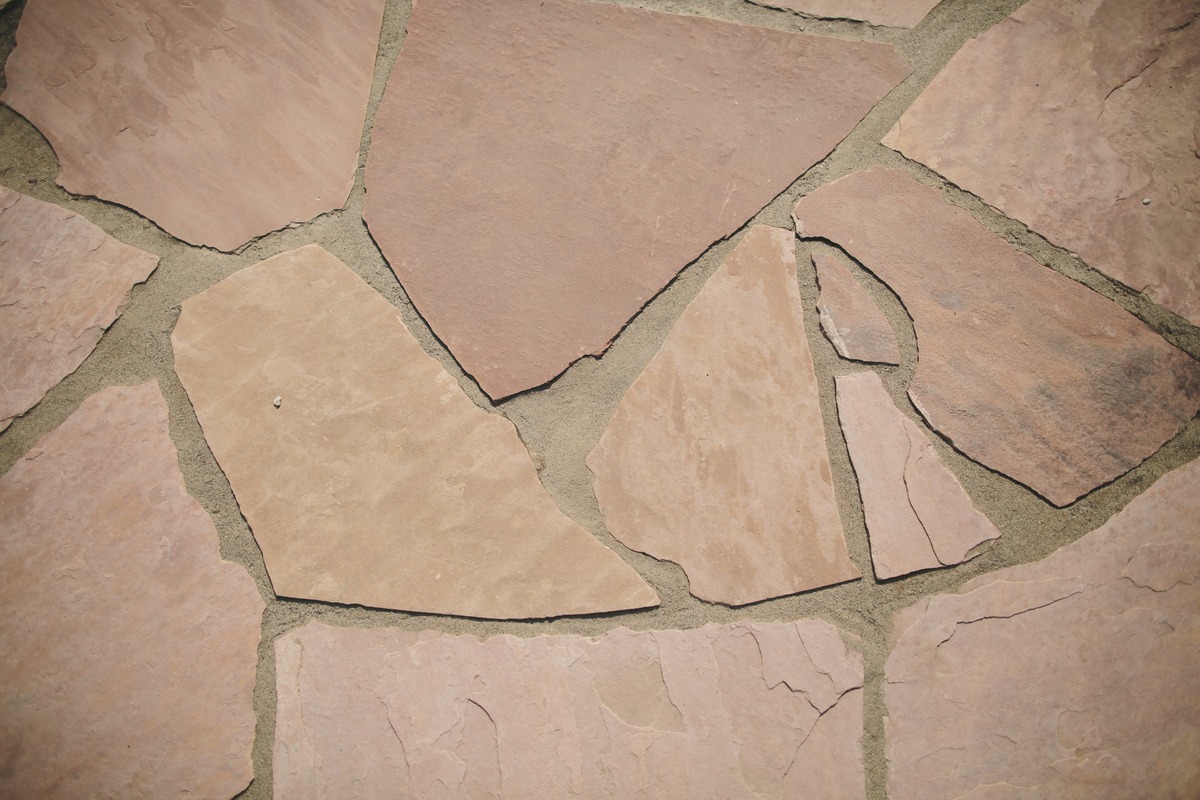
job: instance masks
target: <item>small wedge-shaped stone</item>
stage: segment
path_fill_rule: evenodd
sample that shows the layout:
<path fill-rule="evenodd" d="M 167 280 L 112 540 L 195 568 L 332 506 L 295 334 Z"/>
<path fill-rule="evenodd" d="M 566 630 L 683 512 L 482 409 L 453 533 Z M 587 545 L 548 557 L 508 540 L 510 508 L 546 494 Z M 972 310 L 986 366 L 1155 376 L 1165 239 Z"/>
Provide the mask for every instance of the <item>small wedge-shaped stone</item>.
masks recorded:
<path fill-rule="evenodd" d="M 276 592 L 287 596 L 405 610 L 493 618 L 526 618 L 602 612 L 657 605 L 657 595 L 618 556 L 560 512 L 540 481 L 512 423 L 475 405 L 442 366 L 426 354 L 402 323 L 398 311 L 338 260 L 315 244 L 266 259 L 186 301 L 172 338 L 177 372 L 194 406 L 205 435 L 258 542 Z"/>
<path fill-rule="evenodd" d="M 925 599 L 896 615 L 894 629 L 898 640 L 886 666 L 887 745 L 891 800 L 942 798 L 1044 798 L 1087 800 L 1098 798 L 1200 798 L 1200 672 L 1196 671 L 1200 642 L 1200 491 L 1200 461 L 1166 475 L 1098 530 L 1035 564 L 1010 568 L 969 581 L 959 592 Z"/>
<path fill-rule="evenodd" d="M 811 258 L 815 268 L 820 289 L 818 308 L 822 330 L 841 356 L 848 359 L 874 363 L 899 364 L 901 356 L 895 334 L 885 315 L 863 286 L 853 277 L 834 249 L 814 244 Z"/>
<path fill-rule="evenodd" d="M 931 9 L 937 5 L 940 0 L 751 0 L 760 5 L 789 10 L 817 17 L 860 20 L 883 26 L 910 28 L 921 22 Z"/>
<path fill-rule="evenodd" d="M 37 404 L 46 392 L 82 363 L 118 314 L 118 306 L 133 285 L 145 280 L 157 265 L 158 257 L 115 240 L 84 218 L 63 208 L 0 187 L 0 432 L 15 418 Z"/>
<path fill-rule="evenodd" d="M 964 45 L 889 132 L 884 143 L 933 168 L 968 191 L 1085 259 L 1090 265 L 1200 325 L 1200 47 L 1200 0 L 1031 0 L 1005 20 Z"/>
<path fill-rule="evenodd" d="M 884 580 L 915 571 L 962 563 L 978 545 L 1001 536 L 995 526 L 974 507 L 968 495 L 951 472 L 940 462 L 926 434 L 897 408 L 875 372 L 839 376 L 835 379 L 839 417 L 858 481 L 876 576 Z"/>
<path fill-rule="evenodd" d="M 0 481 L 0 697 L 0 798 L 229 798 L 245 788 L 252 778 L 251 752 L 256 724 L 252 704 L 263 601 L 245 569 L 221 559 L 217 533 L 210 517 L 186 491 L 168 428 L 167 406 L 154 382 L 106 389 L 89 398 L 59 428 L 43 437 Z"/>
<path fill-rule="evenodd" d="M 276 640 L 277 715 L 274 760 L 275 798 L 464 798 L 864 798 L 865 792 L 861 752 L 863 667 L 860 656 L 847 650 L 836 628 L 818 619 L 787 623 L 710 625 L 695 630 L 635 632 L 620 628 L 597 639 L 569 636 L 478 638 L 386 629 L 355 630 L 313 622 Z"/>
<path fill-rule="evenodd" d="M 28 0 L 16 34 L 17 45 L 6 65 L 7 86 L 0 99 L 32 122 L 52 145 L 61 167 L 60 184 L 71 193 L 97 196 L 132 208 L 187 242 L 231 251 L 255 237 L 342 206 L 352 188 L 385 0 L 344 0 L 334 5 L 317 0 L 239 0 L 235 2 L 170 2 L 150 0 L 79 4 L 76 0 Z"/>
<path fill-rule="evenodd" d="M 754 225 L 686 309 L 660 349 L 628 391 L 587 463 L 596 477 L 596 494 L 613 535 L 627 546 L 682 565 L 694 595 L 708 601 L 741 605 L 858 578 L 860 574 L 849 558 L 836 505 L 813 364 L 805 332 L 802 303 L 797 283 L 793 233 L 777 228 Z"/>
<path fill-rule="evenodd" d="M 421 314 L 466 370 L 493 399 L 546 384 L 584 355 L 602 353 L 626 322 L 711 243 L 731 233 L 833 148 L 911 70 L 891 45 L 823 38 L 714 20 L 573 0 L 511 0 L 483 4 L 470 0 L 422 0 L 416 3 L 405 41 L 375 121 L 366 173 L 365 217 L 375 239 Z"/>
<path fill-rule="evenodd" d="M 919 362 L 908 394 L 924 418 L 966 455 L 1025 484 L 1055 504 L 1063 506 L 1136 466 L 1176 433 L 1200 408 L 1200 365 L 1113 302 L 1031 259 L 979 224 L 967 211 L 945 202 L 940 193 L 897 170 L 873 168 L 824 185 L 798 202 L 795 213 L 798 232 L 838 243 L 895 291 L 912 317 L 919 345 Z"/>

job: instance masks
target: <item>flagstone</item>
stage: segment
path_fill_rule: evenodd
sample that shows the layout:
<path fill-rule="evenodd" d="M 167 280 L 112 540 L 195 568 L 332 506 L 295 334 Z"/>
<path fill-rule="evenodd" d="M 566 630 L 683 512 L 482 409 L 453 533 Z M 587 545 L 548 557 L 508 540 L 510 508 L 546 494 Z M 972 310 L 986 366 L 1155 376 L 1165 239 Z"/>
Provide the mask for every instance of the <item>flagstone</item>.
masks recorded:
<path fill-rule="evenodd" d="M 628 320 L 714 241 L 734 231 L 836 145 L 911 70 L 891 45 L 817 37 L 714 20 L 569 0 L 514 0 L 482 6 L 469 0 L 416 3 L 404 44 L 375 121 L 366 172 L 365 218 L 375 240 L 423 317 L 488 395 L 497 399 L 544 384 L 585 355 L 602 353 Z"/>
<path fill-rule="evenodd" d="M 629 547 L 683 566 L 693 595 L 712 602 L 741 605 L 858 578 L 860 573 L 850 561 L 836 504 L 813 363 L 807 341 L 797 281 L 793 232 L 761 225 L 753 226 L 684 312 L 662 346 L 625 395 L 586 464 L 596 476 L 596 496 L 613 535 Z"/>
<path fill-rule="evenodd" d="M 828 18 L 861 20 L 877 25 L 904 28 L 910 28 L 918 24 L 938 4 L 939 0 L 751 0 L 761 5 L 793 11 L 812 16 Z"/>
<path fill-rule="evenodd" d="M 940 193 L 899 171 L 876 167 L 824 185 L 798 201 L 794 214 L 801 237 L 818 237 L 838 243 L 895 291 L 912 317 L 919 346 L 918 364 L 908 394 L 925 419 L 966 455 L 1025 484 L 1056 505 L 1063 506 L 1139 464 L 1181 429 L 1200 410 L 1200 364 L 1167 342 L 1118 305 L 1024 255 L 978 223 L 967 211 L 945 202 Z"/>
<path fill-rule="evenodd" d="M 811 259 L 816 271 L 820 292 L 818 308 L 822 330 L 841 356 L 848 359 L 874 363 L 899 364 L 901 357 L 895 334 L 885 315 L 861 283 L 854 278 L 834 249 L 814 243 Z"/>
<path fill-rule="evenodd" d="M 1196 324 L 1200 322 L 1200 129 L 1196 124 L 1200 79 L 1200 5 L 1197 0 L 1106 0 L 1081 4 L 1072 0 L 1031 0 L 1002 22 L 965 44 L 891 130 L 884 143 L 921 162 L 1063 247 L 1076 252 L 1093 267 L 1139 291 Z"/>
<path fill-rule="evenodd" d="M 7 86 L 0 99 L 32 122 L 52 145 L 61 167 L 60 184 L 71 193 L 96 196 L 132 208 L 188 243 L 232 250 L 258 236 L 342 206 L 352 188 L 385 0 L 351 0 L 331 6 L 318 0 L 174 3 L 139 0 L 81 6 L 73 0 L 29 0 L 18 25 L 16 47 L 6 65 Z"/>
<path fill-rule="evenodd" d="M 895 615 L 895 646 L 887 661 L 885 689 L 889 797 L 898 800 L 938 797 L 1047 797 L 1086 800 L 1097 797 L 1193 797 L 1200 794 L 1200 678 L 1195 668 L 1200 636 L 1195 612 L 1200 600 L 1200 461 L 1167 474 L 1099 529 L 1037 563 L 1009 568 L 971 580 L 957 593 L 929 597 Z"/>
<path fill-rule="evenodd" d="M 632 632 L 621 627 L 595 640 L 571 635 L 488 639 L 392 629 L 350 629 L 312 622 L 276 640 L 277 713 L 274 758 L 275 797 L 656 797 L 864 798 L 865 792 L 861 752 L 863 667 L 860 655 L 848 651 L 834 626 L 814 619 L 796 622 L 713 624 L 694 630 Z"/>
<path fill-rule="evenodd" d="M 108 388 L 88 398 L 63 424 L 42 438 L 0 480 L 0 705 L 0 795 L 7 798 L 232 797 L 250 784 L 256 720 L 252 704 L 263 601 L 244 568 L 222 560 L 213 520 L 187 492 L 168 430 L 168 409 L 154 381 L 137 386 Z"/>
<path fill-rule="evenodd" d="M 119 305 L 132 286 L 147 279 L 158 263 L 158 257 L 113 239 L 82 216 L 0 186 L 0 324 L 0 432 L 15 418 L 36 405 L 50 388 L 75 370 L 92 351 L 104 332 L 119 314 Z"/>
<path fill-rule="evenodd" d="M 542 484 L 512 422 L 475 405 L 442 366 L 426 354 L 401 321 L 399 312 L 336 258 L 314 244 L 275 256 L 237 273 L 185 302 L 172 338 L 176 368 L 209 443 L 259 544 L 276 593 L 286 596 L 404 610 L 494 618 L 530 618 L 622 610 L 657 605 L 657 595 L 619 557 L 559 510 Z"/>

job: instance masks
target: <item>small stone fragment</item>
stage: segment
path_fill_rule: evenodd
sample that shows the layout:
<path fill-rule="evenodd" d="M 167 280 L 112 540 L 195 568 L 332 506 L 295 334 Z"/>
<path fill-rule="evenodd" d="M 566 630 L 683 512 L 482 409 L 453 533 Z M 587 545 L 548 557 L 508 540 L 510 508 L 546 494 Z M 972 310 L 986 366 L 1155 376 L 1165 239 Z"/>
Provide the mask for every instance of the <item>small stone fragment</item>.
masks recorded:
<path fill-rule="evenodd" d="M 750 0 L 760 5 L 788 10 L 816 17 L 861 20 L 877 25 L 904 28 L 914 27 L 938 4 L 939 0 Z"/>
<path fill-rule="evenodd" d="M 848 359 L 874 363 L 900 364 L 900 352 L 894 331 L 882 311 L 866 290 L 852 275 L 833 249 L 814 244 L 811 258 L 816 269 L 820 292 L 818 308 L 822 330 L 841 356 Z"/>
<path fill-rule="evenodd" d="M 280 408 L 282 404 L 282 400 L 281 396 L 276 396 L 273 401 L 274 408 Z"/>

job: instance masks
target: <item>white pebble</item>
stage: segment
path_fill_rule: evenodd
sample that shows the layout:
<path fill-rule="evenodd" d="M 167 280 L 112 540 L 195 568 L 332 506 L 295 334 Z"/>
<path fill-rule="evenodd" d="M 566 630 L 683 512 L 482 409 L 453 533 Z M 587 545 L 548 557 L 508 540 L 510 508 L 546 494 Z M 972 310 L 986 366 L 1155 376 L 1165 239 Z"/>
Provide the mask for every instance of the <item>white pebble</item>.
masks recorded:
<path fill-rule="evenodd" d="M 276 396 L 273 401 L 274 408 L 281 408 L 282 400 L 281 396 Z"/>
<path fill-rule="evenodd" d="M 1151 200 L 1150 198 L 1146 198 L 1142 200 L 1142 204 L 1147 206 L 1151 204 Z"/>

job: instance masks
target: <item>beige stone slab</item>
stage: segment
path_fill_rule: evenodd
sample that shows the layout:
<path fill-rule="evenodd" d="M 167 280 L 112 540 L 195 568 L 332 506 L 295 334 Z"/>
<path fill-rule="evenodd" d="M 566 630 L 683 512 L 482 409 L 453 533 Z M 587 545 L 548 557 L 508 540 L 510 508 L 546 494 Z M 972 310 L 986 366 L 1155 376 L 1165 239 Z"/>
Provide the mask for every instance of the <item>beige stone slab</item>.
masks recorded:
<path fill-rule="evenodd" d="M 813 243 L 811 259 L 816 271 L 820 292 L 818 308 L 822 330 L 841 356 L 848 359 L 873 363 L 900 364 L 901 356 L 895 333 L 883 312 L 864 287 L 852 275 L 835 249 Z"/>
<path fill-rule="evenodd" d="M 627 392 L 587 463 L 596 477 L 595 491 L 611 532 L 627 546 L 683 566 L 693 595 L 712 602 L 740 605 L 854 579 L 860 574 L 849 558 L 836 505 L 813 364 L 805 332 L 802 303 L 797 284 L 793 233 L 782 229 L 754 225 L 685 311 L 659 350 Z"/>
<path fill-rule="evenodd" d="M 336 628 L 313 622 L 276 640 L 277 709 L 274 760 L 274 797 L 405 798 L 453 797 L 788 798 L 865 798 L 861 751 L 863 666 L 860 656 L 847 650 L 835 627 L 821 620 L 787 623 L 709 625 L 696 630 L 635 632 L 619 628 L 598 639 L 567 636 L 477 638 L 386 629 Z"/>
<path fill-rule="evenodd" d="M 1188 798 L 1200 795 L 1200 680 L 1195 661 L 1200 648 L 1200 492 L 1200 462 L 1194 462 L 1162 478 L 1099 529 L 1038 563 L 1013 567 L 972 580 L 957 593 L 929 597 L 897 614 L 894 628 L 897 641 L 886 665 L 887 745 L 890 799 L 1019 797 L 1088 800 L 1095 798 Z"/>
<path fill-rule="evenodd" d="M 366 174 L 365 218 L 376 241 L 422 315 L 483 390 L 497 399 L 547 383 L 582 356 L 602 353 L 629 318 L 713 242 L 735 230 L 835 146 L 887 92 L 909 74 L 909 68 L 891 45 L 816 37 L 708 19 L 568 0 L 513 0 L 482 5 L 471 0 L 417 1 L 401 51 L 374 124 Z"/>
<path fill-rule="evenodd" d="M 280 595 L 403 610 L 494 618 L 532 618 L 622 610 L 657 605 L 657 596 L 627 564 L 559 510 L 542 484 L 513 424 L 476 406 L 441 365 L 427 355 L 401 322 L 399 312 L 336 258 L 314 244 L 270 258 L 185 301 L 172 338 L 177 370 L 212 449 L 262 550 L 275 591 Z"/>
<path fill-rule="evenodd" d="M 751 0 L 760 5 L 788 10 L 808 15 L 827 18 L 861 20 L 877 25 L 904 28 L 915 27 L 938 4 L 939 0 Z"/>
<path fill-rule="evenodd" d="M 1196 125 L 1200 82 L 1200 0 L 1032 0 L 996 26 L 965 44 L 886 136 L 884 143 L 927 165 L 1010 216 L 1021 220 L 1056 244 L 1076 252 L 1093 267 L 1142 292 L 1196 324 L 1200 323 L 1200 126 Z"/>
<path fill-rule="evenodd" d="M 975 221 L 968 212 L 945 202 L 939 192 L 897 171 L 877 167 L 828 183 L 799 201 L 794 212 L 800 234 L 836 241 L 897 293 L 914 321 L 920 358 L 908 393 L 924 417 L 966 455 L 1028 486 L 1058 506 L 1065 505 L 1136 466 L 1176 433 L 1200 408 L 1200 364 L 1168 343 L 1118 305 L 1032 260 Z"/>
<path fill-rule="evenodd" d="M 0 796 L 7 798 L 122 798 L 233 797 L 252 779 L 251 751 L 256 722 L 252 704 L 263 601 L 243 567 L 221 560 L 217 533 L 209 516 L 186 491 L 168 428 L 167 406 L 154 382 L 138 386 L 108 388 L 88 398 L 60 427 L 43 437 L 0 481 L 0 727 Z"/>
<path fill-rule="evenodd" d="M 231 251 L 255 237 L 342 206 L 352 188 L 385 0 L 346 0 L 333 5 L 316 0 L 253 0 L 178 3 L 149 0 L 80 4 L 74 0 L 28 0 L 17 31 L 17 45 L 6 65 L 7 86 L 0 99 L 32 122 L 52 145 L 61 167 L 60 184 L 71 193 L 95 196 L 130 207 L 186 242 Z"/>
<path fill-rule="evenodd" d="M 158 257 L 115 240 L 83 217 L 59 207 L 0 186 L 0 432 L 15 418 L 36 405 L 50 388 L 75 370 L 92 351 L 107 327 L 117 318 L 119 305 L 132 286 L 145 280 L 158 264 Z"/>

